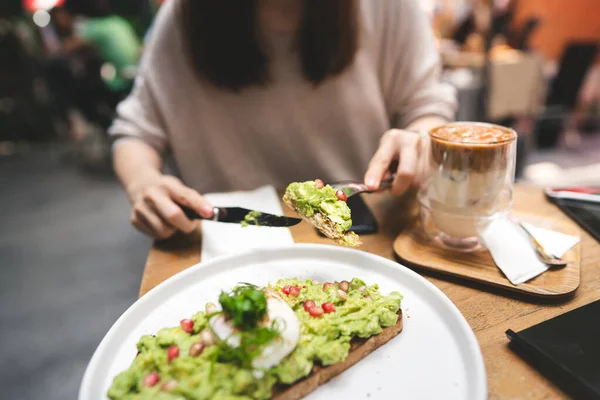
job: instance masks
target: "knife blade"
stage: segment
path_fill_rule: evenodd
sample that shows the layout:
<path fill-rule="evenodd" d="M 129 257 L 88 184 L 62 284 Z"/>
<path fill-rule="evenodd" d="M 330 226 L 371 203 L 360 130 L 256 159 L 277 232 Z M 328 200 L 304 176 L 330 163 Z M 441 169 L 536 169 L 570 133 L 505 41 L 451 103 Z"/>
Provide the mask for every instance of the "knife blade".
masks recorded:
<path fill-rule="evenodd" d="M 193 210 L 187 207 L 181 206 L 182 209 L 188 218 L 193 219 L 209 220 L 227 223 L 234 223 L 241 224 L 244 222 L 249 225 L 272 227 L 288 227 L 296 225 L 302 221 L 302 219 L 276 215 L 238 207 L 214 207 L 214 216 L 211 218 L 204 218 L 199 215 Z M 255 213 L 256 217 L 246 220 L 246 216 L 251 212 Z"/>

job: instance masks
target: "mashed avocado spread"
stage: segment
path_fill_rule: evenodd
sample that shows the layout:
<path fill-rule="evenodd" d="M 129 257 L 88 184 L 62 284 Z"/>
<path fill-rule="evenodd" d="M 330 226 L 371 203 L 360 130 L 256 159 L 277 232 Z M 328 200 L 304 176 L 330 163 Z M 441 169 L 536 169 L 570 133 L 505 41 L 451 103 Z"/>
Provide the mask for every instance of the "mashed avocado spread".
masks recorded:
<path fill-rule="evenodd" d="M 310 218 L 316 213 L 321 213 L 327 216 L 335 225 L 338 232 L 343 233 L 347 231 L 352 226 L 351 211 L 346 202 L 338 199 L 336 195 L 336 191 L 329 185 L 324 185 L 321 189 L 317 188 L 315 181 L 307 181 L 305 182 L 296 182 L 289 184 L 286 190 L 285 195 L 293 202 L 295 206 L 302 215 Z"/>
<path fill-rule="evenodd" d="M 244 219 L 245 220 L 241 222 L 241 227 L 245 227 L 249 225 L 254 225 L 258 226 L 259 225 L 258 221 L 258 217 L 260 217 L 262 213 L 258 211 L 250 211 L 249 213 L 245 215 Z"/>
<path fill-rule="evenodd" d="M 180 326 L 162 329 L 155 335 L 144 335 L 137 344 L 138 354 L 129 369 L 116 376 L 108 392 L 108 397 L 113 400 L 132 400 L 219 399 L 223 400 L 270 399 L 274 385 L 289 385 L 309 375 L 314 363 L 326 366 L 344 361 L 348 354 L 352 338 L 367 338 L 381 333 L 383 328 L 396 324 L 402 298 L 401 293 L 393 292 L 386 296 L 380 293 L 376 284 L 369 286 L 359 279 L 323 284 L 310 280 L 280 279 L 263 289 L 247 286 L 235 288 L 231 295 L 222 294 L 219 299 L 224 311 L 230 310 L 229 321 L 249 338 L 247 346 L 240 345 L 237 349 L 228 348 L 227 340 L 206 340 L 211 335 L 209 321 L 217 312 L 211 311 L 213 305 L 207 305 L 206 312 L 202 311 L 193 315 L 190 320 L 182 320 Z M 239 354 L 242 348 L 247 351 L 246 355 L 257 352 L 263 344 L 259 339 L 276 340 L 276 323 L 269 328 L 260 328 L 257 322 L 264 318 L 264 294 L 271 290 L 277 292 L 292 310 L 300 325 L 300 336 L 295 348 L 274 367 L 262 372 L 259 378 L 244 360 L 244 355 Z"/>

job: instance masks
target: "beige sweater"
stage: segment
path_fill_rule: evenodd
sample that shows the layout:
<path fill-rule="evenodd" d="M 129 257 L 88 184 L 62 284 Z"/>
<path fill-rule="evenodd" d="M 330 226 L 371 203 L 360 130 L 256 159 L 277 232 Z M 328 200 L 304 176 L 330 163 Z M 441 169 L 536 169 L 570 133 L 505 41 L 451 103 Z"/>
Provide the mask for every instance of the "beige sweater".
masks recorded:
<path fill-rule="evenodd" d="M 339 76 L 328 80 L 316 88 L 304 80 L 289 36 L 270 36 L 272 84 L 265 88 L 253 87 L 236 94 L 215 88 L 197 78 L 185 57 L 181 30 L 172 1 L 166 2 L 157 17 L 151 40 L 146 49 L 135 86 L 130 96 L 118 106 L 118 116 L 110 130 L 111 135 L 141 139 L 163 153 L 170 149 L 183 181 L 201 192 L 243 190 L 266 184 L 282 187 L 293 181 L 322 178 L 325 182 L 346 179 L 361 179 L 383 133 L 393 127 L 404 127 L 419 117 L 433 115 L 453 119 L 456 105 L 454 89 L 439 82 L 440 63 L 429 22 L 415 0 L 361 0 L 362 32 L 361 45 L 352 65 Z"/>

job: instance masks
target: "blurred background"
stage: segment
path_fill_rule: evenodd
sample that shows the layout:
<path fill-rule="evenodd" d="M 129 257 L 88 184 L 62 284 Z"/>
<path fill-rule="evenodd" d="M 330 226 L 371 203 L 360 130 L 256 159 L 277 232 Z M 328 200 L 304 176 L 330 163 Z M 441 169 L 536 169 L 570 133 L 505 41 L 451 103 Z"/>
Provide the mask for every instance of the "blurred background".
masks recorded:
<path fill-rule="evenodd" d="M 110 170 L 110 146 L 106 133 L 118 103 L 130 91 L 154 16 L 163 1 L 152 0 L 0 0 L 0 305 L 0 386 L 5 399 L 74 399 L 83 371 L 99 341 L 119 315 L 135 301 L 146 255 L 152 242 L 129 227 L 130 204 Z M 457 88 L 460 102 L 457 119 L 494 122 L 513 127 L 519 134 L 517 177 L 520 181 L 540 185 L 600 184 L 600 0 L 418 0 L 430 17 L 444 66 L 443 79 Z"/>

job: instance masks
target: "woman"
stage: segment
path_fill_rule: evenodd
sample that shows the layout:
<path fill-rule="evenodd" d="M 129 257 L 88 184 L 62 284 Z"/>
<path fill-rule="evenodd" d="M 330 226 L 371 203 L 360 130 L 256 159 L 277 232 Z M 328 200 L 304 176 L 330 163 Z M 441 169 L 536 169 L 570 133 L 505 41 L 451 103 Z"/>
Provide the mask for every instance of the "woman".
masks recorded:
<path fill-rule="evenodd" d="M 195 227 L 183 214 L 178 204 L 189 206 L 205 217 L 211 217 L 212 207 L 199 192 L 251 189 L 266 183 L 281 187 L 292 181 L 320 178 L 327 182 L 345 179 L 363 179 L 374 189 L 398 160 L 393 192 L 399 195 L 419 180 L 426 167 L 419 134 L 409 131 L 424 131 L 452 119 L 455 111 L 455 92 L 439 83 L 439 61 L 428 20 L 414 0 L 172 0 L 165 3 L 157 17 L 132 95 L 118 106 L 118 117 L 110 131 L 118 139 L 114 146 L 115 168 L 133 203 L 132 222 L 138 229 L 157 238 L 167 238 L 177 230 L 188 232 Z M 171 150 L 184 183 L 161 172 L 161 155 Z"/>

